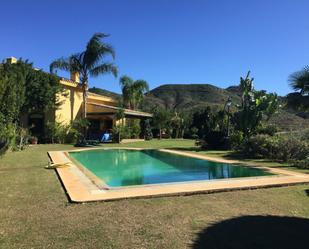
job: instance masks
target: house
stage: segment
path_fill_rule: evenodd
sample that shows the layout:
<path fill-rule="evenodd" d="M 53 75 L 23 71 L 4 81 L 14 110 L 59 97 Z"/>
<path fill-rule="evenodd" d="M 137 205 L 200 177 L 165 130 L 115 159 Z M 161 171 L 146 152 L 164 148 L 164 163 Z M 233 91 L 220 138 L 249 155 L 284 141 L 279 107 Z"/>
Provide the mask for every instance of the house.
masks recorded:
<path fill-rule="evenodd" d="M 31 129 L 32 135 L 41 136 L 44 132 L 44 128 L 47 122 L 57 122 L 63 124 L 69 124 L 78 118 L 82 118 L 83 102 L 83 91 L 79 79 L 79 75 L 76 73 L 71 73 L 70 79 L 59 77 L 59 83 L 64 87 L 64 92 L 58 96 L 58 98 L 61 104 L 56 110 L 52 110 L 42 113 L 27 113 L 22 115 L 21 120 L 21 124 L 23 127 Z M 107 96 L 104 96 L 89 92 L 87 99 L 87 118 L 90 124 L 88 131 L 88 135 L 92 138 L 97 138 L 106 131 L 110 130 L 121 122 L 126 125 L 130 119 L 137 119 L 141 120 L 151 118 L 153 114 L 119 107 L 119 100 L 115 98 Z M 124 118 L 121 120 L 117 120 L 116 114 L 120 109 L 123 110 Z M 13 57 L 7 59 L 7 63 L 14 63 L 18 60 Z"/>

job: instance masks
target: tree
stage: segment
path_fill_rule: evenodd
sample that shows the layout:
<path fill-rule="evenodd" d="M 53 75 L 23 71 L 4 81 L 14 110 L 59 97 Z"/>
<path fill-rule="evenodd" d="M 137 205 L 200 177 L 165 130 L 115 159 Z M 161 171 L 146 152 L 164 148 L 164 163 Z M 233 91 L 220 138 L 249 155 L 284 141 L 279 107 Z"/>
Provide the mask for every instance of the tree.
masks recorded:
<path fill-rule="evenodd" d="M 294 109 L 301 110 L 308 110 L 309 108 L 309 66 L 306 66 L 305 68 L 290 75 L 289 78 L 289 83 L 291 87 L 295 92 L 287 95 L 287 105 L 292 108 Z"/>
<path fill-rule="evenodd" d="M 152 121 L 153 127 L 158 129 L 159 131 L 159 139 L 163 138 L 162 137 L 162 129 L 166 128 L 168 127 L 171 116 L 169 112 L 163 108 L 157 107 L 153 110 L 153 117 Z"/>
<path fill-rule="evenodd" d="M 109 73 L 111 73 L 117 78 L 117 67 L 113 63 L 105 62 L 104 60 L 106 56 L 111 55 L 114 60 L 115 56 L 115 52 L 112 46 L 101 40 L 109 36 L 103 33 L 95 33 L 91 38 L 88 43 L 86 47 L 85 51 L 78 53 L 72 55 L 67 58 L 60 58 L 54 61 L 50 65 L 50 70 L 52 73 L 57 69 L 68 71 L 72 73 L 78 73 L 80 78 L 81 83 L 83 90 L 83 117 L 86 118 L 87 116 L 87 101 L 89 78 L 90 76 L 95 77 Z"/>
<path fill-rule="evenodd" d="M 20 113 L 22 108 L 25 101 L 25 90 L 26 80 L 28 69 L 26 64 L 20 61 L 15 64 L 4 63 L 0 65 L 0 104 L 1 102 L 0 109 L 0 123 L 7 125 L 13 123 L 18 123 Z"/>
<path fill-rule="evenodd" d="M 19 128 L 19 120 L 22 113 L 36 112 L 43 112 L 53 108 L 57 108 L 59 102 L 56 97 L 62 92 L 62 88 L 57 77 L 33 68 L 32 63 L 20 59 L 15 63 L 4 63 L 0 64 L 0 144 L 6 144 L 6 148 L 10 144 L 14 147 L 18 144 L 17 139 L 18 136 L 22 140 L 25 132 L 24 129 Z M 20 141 L 19 144 L 21 146 L 24 141 Z"/>
<path fill-rule="evenodd" d="M 261 122 L 264 117 L 268 120 L 276 111 L 278 107 L 278 102 L 276 94 L 268 94 L 264 91 L 255 91 L 253 87 L 253 78 L 250 78 L 250 70 L 245 78 L 241 77 L 240 82 L 240 88 L 242 92 L 242 98 L 241 105 L 237 106 L 239 110 L 233 114 L 232 119 L 233 124 L 235 129 L 242 132 L 246 138 L 248 138 L 255 133 L 257 129 L 261 124 Z"/>
<path fill-rule="evenodd" d="M 196 129 L 197 131 L 197 135 L 199 139 L 202 139 L 213 127 L 211 120 L 211 110 L 209 106 L 207 106 L 204 110 L 200 110 L 196 112 L 193 114 L 192 123 L 190 128 L 192 129 Z"/>
<path fill-rule="evenodd" d="M 146 119 L 143 123 L 143 128 L 142 126 L 143 133 L 145 140 L 150 140 L 154 137 L 153 136 L 150 124 L 150 120 L 148 119 Z"/>
<path fill-rule="evenodd" d="M 301 95 L 304 95 L 309 94 L 309 66 L 307 66 L 301 70 L 294 73 L 289 76 L 289 81 L 291 88 L 295 91 L 299 91 Z"/>
<path fill-rule="evenodd" d="M 228 145 L 227 134 L 226 127 L 227 129 L 227 115 L 224 110 L 212 111 L 210 107 L 203 109 L 205 110 L 194 112 L 191 126 L 191 130 L 196 134 L 198 139 L 198 144 L 200 144 L 202 148 L 213 149 L 226 149 Z"/>
<path fill-rule="evenodd" d="M 123 102 L 125 106 L 126 107 L 134 110 L 139 108 L 139 106 L 143 100 L 144 94 L 149 91 L 149 87 L 147 82 L 144 80 L 137 80 L 135 81 L 131 78 L 127 76 L 122 76 L 120 79 L 120 85 L 122 90 L 123 98 Z"/>

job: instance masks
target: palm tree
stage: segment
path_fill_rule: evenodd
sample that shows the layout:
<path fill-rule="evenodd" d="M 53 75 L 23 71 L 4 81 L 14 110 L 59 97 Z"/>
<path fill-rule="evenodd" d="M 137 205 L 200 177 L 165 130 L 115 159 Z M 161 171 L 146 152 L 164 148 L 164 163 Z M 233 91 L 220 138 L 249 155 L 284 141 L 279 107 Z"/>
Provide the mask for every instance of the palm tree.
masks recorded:
<path fill-rule="evenodd" d="M 309 94 L 309 66 L 307 66 L 301 70 L 294 73 L 289 76 L 289 82 L 292 89 L 296 91 L 300 91 L 300 94 L 303 95 Z"/>
<path fill-rule="evenodd" d="M 127 76 L 122 76 L 120 79 L 120 84 L 122 91 L 123 96 L 123 100 L 125 107 L 129 108 L 134 110 L 138 108 L 142 101 L 145 93 L 150 90 L 147 82 L 143 80 L 137 80 L 135 81 L 131 78 Z"/>
<path fill-rule="evenodd" d="M 286 98 L 287 98 L 287 106 L 297 110 L 305 110 L 305 111 L 309 109 L 309 66 L 307 66 L 301 70 L 294 73 L 289 76 L 289 81 L 290 85 L 296 92 L 288 94 Z"/>
<path fill-rule="evenodd" d="M 112 46 L 102 41 L 102 39 L 108 37 L 108 35 L 101 33 L 95 33 L 91 38 L 88 43 L 85 51 L 79 53 L 73 54 L 66 58 L 60 58 L 54 61 L 50 65 L 50 69 L 51 73 L 54 73 L 55 69 L 59 69 L 79 74 L 80 79 L 83 90 L 83 117 L 86 118 L 87 116 L 87 106 L 88 84 L 89 76 L 96 77 L 104 74 L 111 73 L 117 78 L 117 67 L 113 63 L 105 62 L 104 60 L 107 55 L 111 55 L 114 60 L 115 56 L 115 52 Z"/>

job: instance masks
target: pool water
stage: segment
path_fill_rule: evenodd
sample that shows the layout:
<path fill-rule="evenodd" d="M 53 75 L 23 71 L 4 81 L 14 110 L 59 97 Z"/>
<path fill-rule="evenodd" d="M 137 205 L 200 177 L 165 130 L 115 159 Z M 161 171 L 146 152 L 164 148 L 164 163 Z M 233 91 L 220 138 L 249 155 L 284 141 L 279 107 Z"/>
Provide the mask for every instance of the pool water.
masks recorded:
<path fill-rule="evenodd" d="M 72 158 L 76 160 L 111 187 L 116 187 L 136 185 L 180 182 L 229 178 L 247 177 L 273 175 L 270 173 L 261 169 L 215 162 L 155 150 L 138 150 L 116 149 L 109 149 L 105 150 L 90 150 L 68 153 Z"/>

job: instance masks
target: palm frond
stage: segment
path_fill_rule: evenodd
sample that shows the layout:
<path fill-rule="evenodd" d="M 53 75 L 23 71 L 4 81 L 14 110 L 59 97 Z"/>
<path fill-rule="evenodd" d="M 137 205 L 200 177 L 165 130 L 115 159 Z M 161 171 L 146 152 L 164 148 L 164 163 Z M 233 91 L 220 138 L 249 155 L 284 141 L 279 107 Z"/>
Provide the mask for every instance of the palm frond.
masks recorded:
<path fill-rule="evenodd" d="M 90 75 L 95 77 L 101 74 L 104 74 L 111 73 L 116 77 L 117 77 L 118 71 L 117 67 L 112 63 L 106 63 L 99 65 L 94 68 L 90 70 Z"/>
<path fill-rule="evenodd" d="M 126 87 L 130 87 L 133 83 L 134 82 L 133 79 L 125 75 L 121 77 L 119 83 L 122 89 L 124 89 Z"/>
<path fill-rule="evenodd" d="M 50 72 L 53 73 L 55 72 L 55 69 L 59 69 L 67 71 L 69 71 L 71 67 L 70 64 L 70 62 L 68 58 L 60 58 L 54 61 L 50 64 Z"/>
<path fill-rule="evenodd" d="M 84 53 L 78 53 L 74 54 L 69 57 L 70 67 L 70 71 L 73 72 L 81 72 L 83 68 L 83 57 Z"/>
<path fill-rule="evenodd" d="M 149 87 L 148 83 L 144 80 L 136 80 L 134 83 L 134 88 L 138 91 L 143 92 L 141 93 L 147 92 L 149 91 Z"/>
<path fill-rule="evenodd" d="M 111 55 L 114 60 L 115 56 L 115 52 L 113 48 L 110 44 L 103 42 L 102 39 L 103 39 L 109 36 L 109 35 L 102 33 L 95 33 L 89 41 L 86 48 L 84 56 L 84 60 L 85 64 L 89 70 L 97 66 L 102 58 L 108 55 Z"/>
<path fill-rule="evenodd" d="M 301 94 L 309 93 L 309 66 L 305 67 L 305 68 L 290 75 L 288 80 L 291 87 L 294 91 L 300 91 Z"/>

